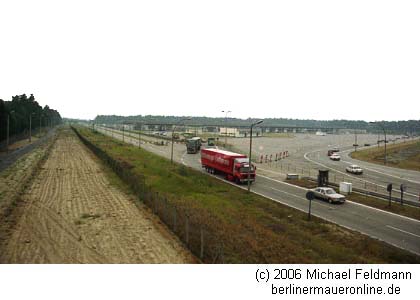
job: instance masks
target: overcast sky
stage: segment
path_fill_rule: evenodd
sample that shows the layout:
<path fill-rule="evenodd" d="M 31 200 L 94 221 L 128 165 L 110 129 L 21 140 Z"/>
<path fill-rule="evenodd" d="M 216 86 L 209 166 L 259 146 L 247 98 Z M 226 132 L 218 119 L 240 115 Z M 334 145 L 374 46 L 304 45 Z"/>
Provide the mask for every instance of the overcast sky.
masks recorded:
<path fill-rule="evenodd" d="M 63 117 L 92 118 L 99 114 L 135 115 L 139 114 L 182 115 L 222 117 L 222 110 L 232 110 L 231 117 L 271 117 L 327 119 L 399 120 L 420 119 L 420 1 L 354 1 L 262 1 L 197 0 L 185 1 L 125 1 L 88 1 L 0 0 L 0 98 L 8 101 L 15 94 L 33 93 L 39 103 L 57 109 Z"/>

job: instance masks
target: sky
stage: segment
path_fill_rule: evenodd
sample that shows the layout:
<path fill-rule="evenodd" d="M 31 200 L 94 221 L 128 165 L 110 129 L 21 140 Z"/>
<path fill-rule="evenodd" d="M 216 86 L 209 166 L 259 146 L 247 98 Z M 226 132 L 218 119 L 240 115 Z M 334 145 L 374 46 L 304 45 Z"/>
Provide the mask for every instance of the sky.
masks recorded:
<path fill-rule="evenodd" d="M 63 117 L 91 119 L 98 115 L 166 115 L 224 117 L 222 110 L 231 110 L 230 117 L 243 118 L 291 118 L 324 120 L 341 119 L 374 121 L 420 119 L 420 1 L 371 1 L 367 0 L 337 1 L 263 1 L 198 0 L 108 1 L 77 0 L 67 1 L 44 1 L 0 0 L 0 99 L 11 100 L 12 95 L 33 93 L 38 102 L 58 110 Z"/>

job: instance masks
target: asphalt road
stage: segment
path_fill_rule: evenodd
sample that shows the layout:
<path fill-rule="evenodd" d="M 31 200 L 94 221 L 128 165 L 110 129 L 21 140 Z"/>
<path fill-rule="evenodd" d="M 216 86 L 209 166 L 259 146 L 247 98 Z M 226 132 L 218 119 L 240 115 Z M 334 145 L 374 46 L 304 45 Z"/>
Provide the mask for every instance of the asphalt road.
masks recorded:
<path fill-rule="evenodd" d="M 17 160 L 21 157 L 27 153 L 31 152 L 34 149 L 40 145 L 44 143 L 54 135 L 55 133 L 56 128 L 55 128 L 48 130 L 48 133 L 36 141 L 30 144 L 28 144 L 2 156 L 0 160 L 0 172 L 1 172 L 7 168 Z"/>
<path fill-rule="evenodd" d="M 312 214 L 321 218 L 381 240 L 414 253 L 420 255 L 420 221 L 397 215 L 356 203 L 348 201 L 342 205 L 332 204 L 318 200 L 314 200 L 312 204 Z M 258 171 L 257 180 L 252 186 L 252 191 L 275 201 L 306 212 L 308 209 L 308 202 L 305 197 L 307 190 L 302 188 L 291 185 L 276 179 L 280 177 L 281 174 L 274 171 Z M 200 154 L 186 154 L 185 144 L 174 144 L 174 160 L 201 171 Z M 170 158 L 171 145 L 165 146 L 158 146 L 148 143 L 140 145 L 148 150 L 165 157 Z M 131 138 L 126 136 L 125 141 L 138 146 L 138 137 Z M 122 135 L 113 131 L 114 138 L 122 139 Z M 112 135 L 109 131 L 99 128 L 98 129 L 105 134 Z M 247 186 L 238 186 L 244 190 Z"/>
<path fill-rule="evenodd" d="M 403 199 L 419 203 L 420 183 L 420 172 L 395 168 L 374 164 L 352 159 L 348 154 L 353 151 L 354 135 L 348 134 L 320 136 L 305 134 L 296 134 L 294 138 L 255 138 L 253 142 L 255 150 L 253 155 L 258 158 L 272 155 L 273 159 L 276 153 L 288 151 L 290 156 L 277 162 L 259 164 L 260 168 L 278 172 L 303 174 L 304 176 L 310 175 L 315 178 L 319 169 L 330 169 L 330 181 L 338 183 L 344 181 L 353 183 L 354 187 L 369 190 L 387 195 L 386 187 L 389 183 L 393 183 L 393 197 L 400 197 L 400 185 L 404 184 L 407 188 Z M 249 140 L 237 138 L 227 141 L 240 151 L 248 154 Z M 377 139 L 377 135 L 364 134 L 358 136 L 358 142 L 361 146 L 365 143 L 371 143 L 374 148 Z M 350 164 L 356 164 L 361 166 L 364 170 L 364 175 L 355 175 L 347 173 L 344 169 Z M 341 161 L 331 161 L 327 155 L 327 151 L 335 146 L 340 149 Z M 391 140 L 397 136 L 389 136 Z"/>

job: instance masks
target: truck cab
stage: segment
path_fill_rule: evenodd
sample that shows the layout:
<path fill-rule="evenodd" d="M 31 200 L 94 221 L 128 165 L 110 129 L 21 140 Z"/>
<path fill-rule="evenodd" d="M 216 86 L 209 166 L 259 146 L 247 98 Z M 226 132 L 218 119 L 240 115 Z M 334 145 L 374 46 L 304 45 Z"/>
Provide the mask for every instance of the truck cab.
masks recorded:
<path fill-rule="evenodd" d="M 249 165 L 249 159 L 247 158 L 236 158 L 234 161 L 233 175 L 235 182 L 239 183 L 248 182 L 248 174 L 250 171 L 250 180 L 251 182 L 255 181 L 255 172 L 256 168 L 253 164 Z"/>

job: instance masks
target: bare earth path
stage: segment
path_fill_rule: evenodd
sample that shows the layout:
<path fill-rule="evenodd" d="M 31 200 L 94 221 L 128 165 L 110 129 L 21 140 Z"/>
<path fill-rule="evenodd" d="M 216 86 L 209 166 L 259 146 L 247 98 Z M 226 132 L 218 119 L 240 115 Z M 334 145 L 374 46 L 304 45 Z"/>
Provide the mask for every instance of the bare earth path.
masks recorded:
<path fill-rule="evenodd" d="M 111 184 L 97 158 L 85 148 L 69 128 L 61 133 L 41 171 L 23 197 L 23 202 L 21 216 L 11 235 L 10 239 L 0 254 L 0 262 L 5 263 L 192 263 L 196 260 L 167 229 L 149 212 L 143 207 L 138 208 L 134 203 L 134 199 Z"/>

